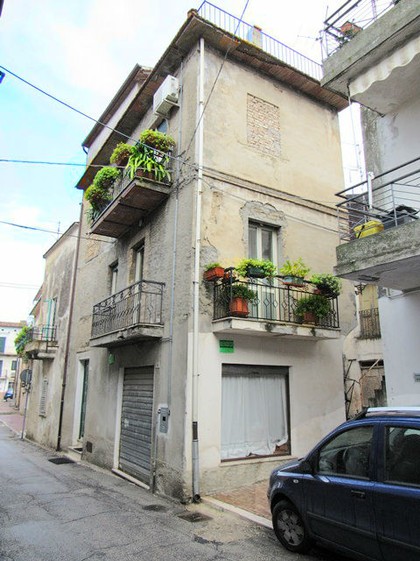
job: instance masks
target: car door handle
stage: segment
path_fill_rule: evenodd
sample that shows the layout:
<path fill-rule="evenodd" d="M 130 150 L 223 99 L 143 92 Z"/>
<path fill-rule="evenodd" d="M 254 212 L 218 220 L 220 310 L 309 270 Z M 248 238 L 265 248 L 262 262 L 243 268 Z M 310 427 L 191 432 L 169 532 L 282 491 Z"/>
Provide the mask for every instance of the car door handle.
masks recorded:
<path fill-rule="evenodd" d="M 351 495 L 357 498 L 364 499 L 366 498 L 366 496 L 365 492 L 357 490 L 351 490 Z"/>

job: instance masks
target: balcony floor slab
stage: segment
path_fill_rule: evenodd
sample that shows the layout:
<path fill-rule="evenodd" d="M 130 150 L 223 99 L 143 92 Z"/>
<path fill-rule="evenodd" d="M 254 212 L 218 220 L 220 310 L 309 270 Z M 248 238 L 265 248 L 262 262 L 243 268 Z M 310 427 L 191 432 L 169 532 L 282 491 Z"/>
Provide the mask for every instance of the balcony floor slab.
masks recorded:
<path fill-rule="evenodd" d="M 306 339 L 315 340 L 338 339 L 340 336 L 340 329 L 328 329 L 310 324 L 294 324 L 278 323 L 270 321 L 258 320 L 252 320 L 244 318 L 233 318 L 231 317 L 213 321 L 213 333 L 226 333 L 247 335 L 250 334 L 263 337 L 282 337 L 292 339 Z"/>

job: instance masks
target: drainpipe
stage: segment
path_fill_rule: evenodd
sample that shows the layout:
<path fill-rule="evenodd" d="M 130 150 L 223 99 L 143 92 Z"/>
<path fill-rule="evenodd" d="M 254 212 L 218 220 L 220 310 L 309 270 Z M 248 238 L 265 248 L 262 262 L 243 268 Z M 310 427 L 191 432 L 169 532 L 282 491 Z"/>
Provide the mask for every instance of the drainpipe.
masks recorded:
<path fill-rule="evenodd" d="M 79 222 L 77 242 L 74 260 L 71 290 L 69 305 L 69 312 L 68 323 L 65 346 L 65 353 L 63 369 L 62 387 L 61 391 L 60 406 L 58 429 L 56 450 L 60 452 L 61 448 L 62 426 L 63 422 L 64 404 L 68 367 L 70 348 L 70 340 L 75 296 L 75 292 L 77 273 L 78 260 L 80 245 L 83 214 L 83 196 L 82 199 Z"/>
<path fill-rule="evenodd" d="M 202 195 L 203 165 L 203 140 L 204 132 L 203 123 L 204 101 L 204 38 L 201 36 L 199 46 L 199 93 L 198 104 L 197 155 L 198 171 L 196 197 L 195 220 L 195 239 L 194 262 L 193 295 L 193 315 L 192 368 L 192 479 L 193 501 L 200 502 L 199 473 L 199 447 L 198 424 L 198 380 L 199 374 L 198 370 L 199 344 L 199 294 L 200 280 L 199 276 L 200 270 L 201 230 L 201 213 Z"/>
<path fill-rule="evenodd" d="M 172 264 L 172 272 L 170 290 L 169 332 L 169 335 L 167 340 L 169 345 L 168 360 L 167 387 L 167 398 L 166 402 L 168 407 L 169 415 L 171 410 L 172 388 L 173 362 L 173 341 L 174 323 L 175 301 L 176 256 L 177 258 L 178 230 L 179 206 L 180 160 L 179 157 L 175 159 L 175 171 L 174 175 L 175 181 L 175 200 L 173 229 Z M 152 493 L 155 493 L 156 489 L 157 461 L 158 447 L 158 435 L 161 413 L 160 407 L 156 417 L 152 479 Z M 183 104 L 182 100 L 183 74 L 183 61 L 181 61 L 180 74 L 180 97 L 179 104 L 180 108 L 178 113 L 179 117 L 179 124 L 177 146 L 181 148 L 182 136 L 182 115 Z"/>

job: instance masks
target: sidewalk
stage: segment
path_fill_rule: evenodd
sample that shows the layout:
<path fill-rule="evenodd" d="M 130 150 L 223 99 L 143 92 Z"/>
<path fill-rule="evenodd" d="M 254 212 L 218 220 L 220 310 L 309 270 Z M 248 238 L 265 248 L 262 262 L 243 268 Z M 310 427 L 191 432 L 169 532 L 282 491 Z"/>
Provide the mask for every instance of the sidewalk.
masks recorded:
<path fill-rule="evenodd" d="M 237 489 L 230 492 L 220 493 L 213 496 L 202 497 L 204 501 L 221 509 L 230 511 L 264 526 L 271 528 L 271 515 L 266 497 L 267 481 L 263 481 L 255 484 Z M 15 401 L 13 400 L 6 402 L 0 399 L 0 422 L 20 436 L 22 432 L 24 418 L 15 405 Z"/>
<path fill-rule="evenodd" d="M 0 422 L 2 423 L 19 435 L 21 435 L 23 426 L 23 422 L 24 418 L 19 412 L 15 405 L 15 400 L 10 400 L 6 402 L 2 399 L 0 401 Z"/>

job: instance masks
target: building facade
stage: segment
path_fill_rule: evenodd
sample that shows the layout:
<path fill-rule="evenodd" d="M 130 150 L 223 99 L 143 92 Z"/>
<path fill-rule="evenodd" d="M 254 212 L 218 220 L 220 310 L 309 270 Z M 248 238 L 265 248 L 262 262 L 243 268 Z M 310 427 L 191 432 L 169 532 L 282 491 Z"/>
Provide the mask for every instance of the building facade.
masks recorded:
<path fill-rule="evenodd" d="M 43 283 L 38 293 L 32 313 L 34 323 L 29 327 L 26 337 L 24 370 L 30 374 L 22 379 L 25 396 L 21 402 L 27 408 L 25 425 L 27 438 L 54 449 L 58 447 L 62 413 L 61 409 L 69 349 L 69 330 L 76 255 L 79 236 L 78 223 L 73 223 L 45 254 L 45 270 Z"/>
<path fill-rule="evenodd" d="M 303 259 L 313 272 L 332 272 L 338 238 L 333 193 L 343 181 L 337 111 L 347 106 L 345 98 L 320 86 L 317 64 L 293 53 L 278 43 L 274 55 L 260 30 L 246 26 L 246 38 L 235 35 L 217 19 L 221 13 L 206 14 L 206 3 L 200 12 L 192 11 L 154 69 L 135 67 L 99 120 L 84 142 L 89 164 L 77 187 L 86 191 L 93 182 L 99 166 L 107 166 L 118 141 L 135 144 L 143 130 L 155 129 L 168 133 L 177 144 L 169 159 L 172 170 L 164 182 L 137 174 L 120 177 L 105 208 L 95 216 L 85 198 L 82 214 L 59 448 L 81 454 L 84 459 L 139 482 L 157 492 L 185 501 L 264 479 L 275 465 L 301 454 L 345 417 L 342 350 L 345 335 L 354 327 L 354 294 L 352 284 L 344 282 L 341 297 L 328 299 L 328 312 L 322 321 L 303 322 L 295 309 L 300 299 L 314 294 L 312 284 L 298 288 L 284 284 L 281 274 L 269 279 L 237 279 L 234 269 L 243 258 L 270 259 L 278 268 L 287 260 Z M 236 285 L 243 284 L 255 294 L 246 317 L 239 316 L 229 306 Z M 227 277 L 213 282 L 203 281 L 203 269 L 212 261 L 221 263 Z"/>
<path fill-rule="evenodd" d="M 420 399 L 419 352 L 415 334 L 419 328 L 419 307 L 420 269 L 419 217 L 420 203 L 419 191 L 420 147 L 417 127 L 420 117 L 419 93 L 420 89 L 420 6 L 415 2 L 402 0 L 394 3 L 360 3 L 349 11 L 344 5 L 327 24 L 326 32 L 330 38 L 340 39 L 340 32 L 350 20 L 355 27 L 352 36 L 341 36 L 341 45 L 325 60 L 323 84 L 337 92 L 348 93 L 352 100 L 361 103 L 366 165 L 368 172 L 366 181 L 340 193 L 341 233 L 342 244 L 337 248 L 337 273 L 344 278 L 352 280 L 358 285 L 378 287 L 380 327 L 382 337 L 386 387 L 389 405 L 418 405 Z M 367 10 L 372 6 L 377 9 L 367 18 Z"/>
<path fill-rule="evenodd" d="M 18 368 L 18 358 L 14 344 L 14 341 L 17 335 L 24 324 L 24 322 L 8 322 L 2 321 L 0 324 L 0 396 L 3 397 L 4 393 L 10 388 L 15 389 L 15 385 Z"/>

